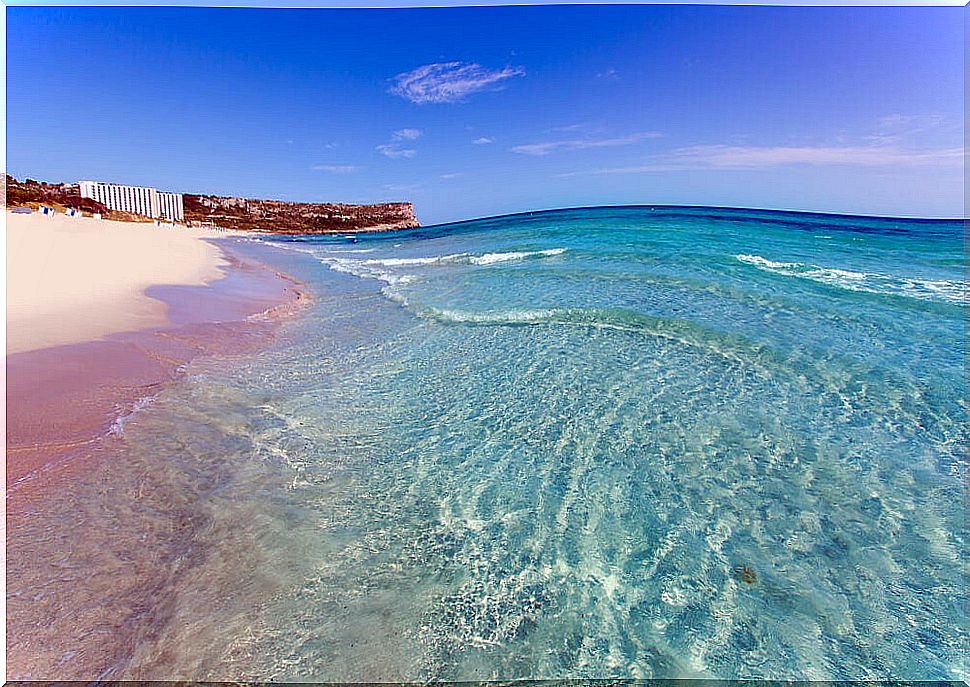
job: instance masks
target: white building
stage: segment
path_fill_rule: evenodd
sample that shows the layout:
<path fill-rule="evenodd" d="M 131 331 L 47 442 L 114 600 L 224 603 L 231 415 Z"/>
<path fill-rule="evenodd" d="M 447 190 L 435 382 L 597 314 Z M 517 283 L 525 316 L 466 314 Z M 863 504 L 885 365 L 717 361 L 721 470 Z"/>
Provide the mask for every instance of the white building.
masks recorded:
<path fill-rule="evenodd" d="M 171 221 L 180 221 L 184 220 L 183 199 L 182 194 L 159 192 L 155 188 L 131 186 L 85 180 L 79 182 L 81 197 L 93 199 L 112 209 L 155 218 L 163 217 Z"/>

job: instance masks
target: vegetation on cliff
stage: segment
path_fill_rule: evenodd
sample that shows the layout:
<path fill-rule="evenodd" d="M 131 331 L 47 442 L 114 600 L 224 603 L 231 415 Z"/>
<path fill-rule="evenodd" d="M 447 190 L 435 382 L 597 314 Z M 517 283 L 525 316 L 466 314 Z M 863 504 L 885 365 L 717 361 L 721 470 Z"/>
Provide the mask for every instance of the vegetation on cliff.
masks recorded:
<path fill-rule="evenodd" d="M 417 227 L 419 223 L 415 217 L 411 203 L 390 203 L 367 205 L 359 205 L 324 203 L 305 203 L 185 194 L 183 198 L 186 221 L 209 222 L 223 228 L 276 233 L 316 234 L 379 231 Z"/>
<path fill-rule="evenodd" d="M 61 211 L 68 208 L 78 209 L 90 213 L 100 213 L 105 217 L 114 217 L 113 213 L 100 202 L 87 198 L 81 198 L 78 184 L 50 184 L 30 179 L 19 181 L 10 175 L 6 175 L 5 192 L 5 204 L 11 207 L 29 207 L 36 209 L 41 205 L 53 207 Z M 116 213 L 123 215 L 127 213 Z"/>
<path fill-rule="evenodd" d="M 325 203 L 303 203 L 190 194 L 183 194 L 184 217 L 187 224 L 211 224 L 221 228 L 276 233 L 315 234 L 367 232 L 419 227 L 411 204 L 406 202 L 365 205 Z M 47 205 L 62 211 L 68 208 L 81 210 L 88 214 L 99 213 L 106 219 L 138 221 L 152 221 L 146 217 L 109 209 L 103 204 L 90 198 L 81 198 L 78 184 L 50 184 L 29 179 L 22 181 L 6 175 L 5 204 L 11 207 L 31 207 L 35 209 L 40 205 Z"/>

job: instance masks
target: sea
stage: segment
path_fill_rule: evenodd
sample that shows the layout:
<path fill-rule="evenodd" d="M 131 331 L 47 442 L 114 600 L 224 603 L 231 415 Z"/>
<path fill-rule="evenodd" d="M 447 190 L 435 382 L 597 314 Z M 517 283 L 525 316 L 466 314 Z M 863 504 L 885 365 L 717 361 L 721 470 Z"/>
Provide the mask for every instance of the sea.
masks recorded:
<path fill-rule="evenodd" d="M 75 565 L 71 590 L 50 591 L 79 628 L 99 630 L 105 604 L 123 609 L 124 650 L 101 677 L 138 679 L 409 682 L 528 679 L 675 678 L 841 680 L 970 678 L 967 611 L 968 527 L 967 281 L 963 222 L 697 207 L 639 206 L 542 211 L 378 234 L 227 239 L 232 249 L 303 280 L 313 303 L 258 354 L 195 360 L 180 381 L 143 404 L 113 430 L 121 458 L 49 503 L 36 547 L 88 549 L 84 555 L 45 557 L 52 582 Z M 65 669 L 80 657 L 65 652 Z"/>

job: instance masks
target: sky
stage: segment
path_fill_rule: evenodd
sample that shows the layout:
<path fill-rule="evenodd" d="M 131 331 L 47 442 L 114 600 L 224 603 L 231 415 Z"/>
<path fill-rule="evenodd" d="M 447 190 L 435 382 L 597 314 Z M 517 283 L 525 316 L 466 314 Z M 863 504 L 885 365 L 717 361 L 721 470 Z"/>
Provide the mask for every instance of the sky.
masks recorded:
<path fill-rule="evenodd" d="M 316 202 L 412 201 L 423 224 L 558 207 L 627 204 L 695 204 L 928 217 L 966 217 L 963 180 L 964 8 L 854 8 L 655 6 L 530 6 L 397 9 L 122 8 L 7 7 L 7 171 L 14 176 L 61 182 L 89 179 L 155 186 L 162 190 Z"/>

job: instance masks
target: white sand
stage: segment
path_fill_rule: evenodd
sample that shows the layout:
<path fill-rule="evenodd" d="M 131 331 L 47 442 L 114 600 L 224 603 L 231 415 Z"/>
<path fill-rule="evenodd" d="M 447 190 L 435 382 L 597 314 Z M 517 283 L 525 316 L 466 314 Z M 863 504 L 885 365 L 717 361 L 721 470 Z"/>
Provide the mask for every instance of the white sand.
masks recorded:
<path fill-rule="evenodd" d="M 166 305 L 145 295 L 146 287 L 163 284 L 202 285 L 220 277 L 226 263 L 219 248 L 201 239 L 219 234 L 211 231 L 84 218 L 70 218 L 60 214 L 51 219 L 38 213 L 23 215 L 6 212 L 7 354 L 98 339 L 116 333 L 166 324 Z"/>

